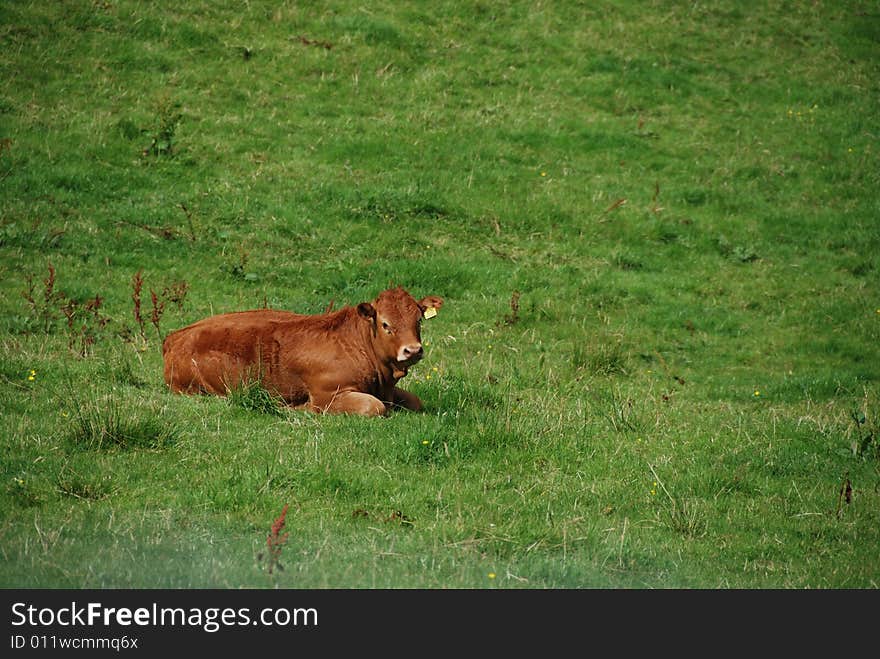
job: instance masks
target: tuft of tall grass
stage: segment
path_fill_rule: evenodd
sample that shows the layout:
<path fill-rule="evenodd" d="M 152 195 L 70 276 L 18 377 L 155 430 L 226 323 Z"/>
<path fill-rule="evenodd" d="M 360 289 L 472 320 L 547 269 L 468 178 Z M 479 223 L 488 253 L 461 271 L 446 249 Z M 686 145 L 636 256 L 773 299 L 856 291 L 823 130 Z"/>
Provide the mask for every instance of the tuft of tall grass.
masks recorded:
<path fill-rule="evenodd" d="M 619 387 L 610 386 L 592 391 L 589 398 L 594 414 L 605 419 L 613 430 L 618 433 L 637 432 L 642 428 L 643 424 L 639 411 L 636 406 L 636 402 L 633 398 L 622 393 Z"/>
<path fill-rule="evenodd" d="M 106 475 L 102 476 L 94 473 L 84 474 L 65 465 L 58 474 L 55 480 L 55 486 L 58 492 L 65 496 L 77 499 L 96 501 L 106 499 L 115 493 L 110 477 Z"/>
<path fill-rule="evenodd" d="M 652 491 L 652 496 L 656 496 L 658 484 L 665 496 L 657 498 L 660 509 L 658 513 L 658 519 L 670 529 L 687 537 L 692 538 L 701 537 L 707 533 L 708 524 L 704 510 L 699 499 L 677 497 L 672 494 L 658 475 L 653 465 L 648 465 L 655 479 Z"/>
<path fill-rule="evenodd" d="M 131 449 L 161 449 L 173 444 L 179 437 L 179 429 L 174 423 L 157 415 L 154 410 L 144 410 L 127 407 L 111 394 L 101 397 L 91 393 L 84 398 L 71 397 L 69 403 L 72 408 L 72 413 L 66 413 L 72 422 L 68 437 L 74 445 L 88 450 Z"/>
<path fill-rule="evenodd" d="M 229 390 L 227 394 L 227 400 L 230 406 L 252 412 L 277 416 L 281 415 L 284 408 L 283 398 L 267 390 L 257 379 L 246 382 L 241 382 Z"/>
<path fill-rule="evenodd" d="M 603 376 L 627 375 L 629 368 L 629 356 L 619 340 L 600 338 L 592 340 L 589 345 L 575 344 L 572 355 L 572 363 L 577 370 L 585 369 L 589 374 Z"/>

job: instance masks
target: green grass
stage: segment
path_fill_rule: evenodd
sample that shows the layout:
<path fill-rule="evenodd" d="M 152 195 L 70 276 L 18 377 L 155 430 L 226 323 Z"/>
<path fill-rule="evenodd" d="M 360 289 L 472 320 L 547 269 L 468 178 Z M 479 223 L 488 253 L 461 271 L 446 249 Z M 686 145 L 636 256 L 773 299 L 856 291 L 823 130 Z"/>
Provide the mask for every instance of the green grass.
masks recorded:
<path fill-rule="evenodd" d="M 230 405 L 246 411 L 272 415 L 281 415 L 284 410 L 284 403 L 283 399 L 264 388 L 259 381 L 243 382 L 232 388 L 227 395 L 227 399 Z"/>
<path fill-rule="evenodd" d="M 527 3 L 186 3 L 173 8 L 121 0 L 107 3 L 3 3 L 0 14 L 0 423 L 0 585 L 7 587 L 503 587 L 876 588 L 880 582 L 880 179 L 880 15 L 870 3 Z M 163 384 L 160 336 L 213 313 L 268 306 L 311 313 L 371 299 L 391 282 L 447 300 L 438 317 L 424 324 L 427 357 L 402 383 L 426 403 L 426 412 L 371 420 L 280 410 L 264 391 L 239 389 L 229 400 L 171 395 Z M 285 503 L 288 541 L 271 576 L 258 556 Z M 143 277 L 137 319 L 132 278 Z"/>

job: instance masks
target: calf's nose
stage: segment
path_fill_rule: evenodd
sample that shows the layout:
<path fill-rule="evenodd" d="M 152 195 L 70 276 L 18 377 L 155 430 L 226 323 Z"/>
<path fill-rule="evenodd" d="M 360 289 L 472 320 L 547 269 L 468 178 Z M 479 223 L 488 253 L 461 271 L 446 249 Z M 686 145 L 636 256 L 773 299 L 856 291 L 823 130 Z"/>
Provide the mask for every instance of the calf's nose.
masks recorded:
<path fill-rule="evenodd" d="M 403 346 L 400 353 L 403 360 L 407 360 L 416 357 L 421 357 L 423 353 L 423 346 L 419 343 L 415 343 Z"/>

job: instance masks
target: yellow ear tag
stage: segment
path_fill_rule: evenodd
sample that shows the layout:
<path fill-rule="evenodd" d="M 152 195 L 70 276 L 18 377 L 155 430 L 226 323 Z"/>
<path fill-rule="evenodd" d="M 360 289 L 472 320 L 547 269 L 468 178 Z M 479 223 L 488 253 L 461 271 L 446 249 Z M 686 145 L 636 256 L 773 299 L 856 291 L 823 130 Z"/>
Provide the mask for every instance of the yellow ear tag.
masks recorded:
<path fill-rule="evenodd" d="M 427 307 L 422 315 L 426 319 L 430 319 L 436 316 L 438 312 L 435 307 Z"/>

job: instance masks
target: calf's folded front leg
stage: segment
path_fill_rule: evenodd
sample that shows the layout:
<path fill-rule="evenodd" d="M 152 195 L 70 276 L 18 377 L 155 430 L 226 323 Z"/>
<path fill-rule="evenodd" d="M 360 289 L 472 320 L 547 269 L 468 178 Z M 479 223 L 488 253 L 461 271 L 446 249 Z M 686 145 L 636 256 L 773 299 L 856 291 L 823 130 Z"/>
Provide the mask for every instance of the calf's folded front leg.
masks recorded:
<path fill-rule="evenodd" d="M 312 397 L 310 404 L 311 409 L 320 413 L 340 413 L 357 414 L 367 416 L 381 416 L 386 414 L 387 409 L 384 403 L 374 396 L 364 393 L 347 391 L 349 392 L 335 392 L 330 394 Z"/>
<path fill-rule="evenodd" d="M 393 394 L 393 404 L 414 411 L 420 411 L 424 408 L 419 398 L 415 395 L 402 389 L 395 387 Z"/>

